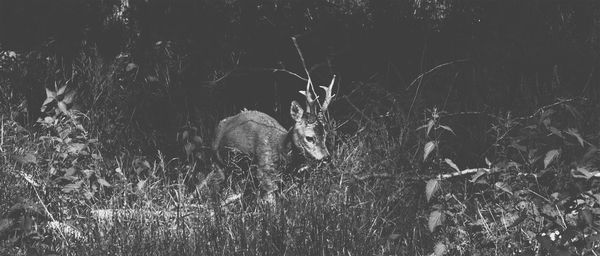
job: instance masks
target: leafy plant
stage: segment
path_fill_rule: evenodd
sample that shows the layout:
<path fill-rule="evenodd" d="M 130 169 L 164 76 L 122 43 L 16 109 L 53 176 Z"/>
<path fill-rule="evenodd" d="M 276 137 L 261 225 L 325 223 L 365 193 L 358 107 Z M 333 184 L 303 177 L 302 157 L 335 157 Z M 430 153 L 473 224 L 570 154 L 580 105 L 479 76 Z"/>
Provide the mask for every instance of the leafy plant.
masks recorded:
<path fill-rule="evenodd" d="M 599 187 L 594 179 L 600 175 L 595 164 L 598 160 L 598 151 L 578 129 L 582 116 L 568 100 L 561 100 L 556 103 L 540 109 L 527 117 L 514 118 L 509 114 L 504 118 L 499 118 L 490 131 L 495 137 L 490 156 L 495 160 L 485 159 L 487 167 L 461 170 L 452 160 L 437 158 L 455 172 L 440 175 L 427 181 L 425 188 L 426 199 L 432 203 L 428 224 L 430 231 L 446 238 L 437 244 L 433 255 L 439 255 L 442 245 L 445 252 L 485 251 L 487 246 L 502 247 L 519 254 L 537 251 L 554 255 L 567 252 L 582 255 L 597 249 L 600 240 L 595 227 L 600 223 Z M 419 128 L 435 127 L 435 122 Z M 578 189 L 572 189 L 572 184 L 578 184 Z M 466 175 L 470 179 L 457 179 Z M 518 236 L 517 228 L 524 232 Z M 445 194 L 437 195 L 442 188 Z M 425 157 L 429 153 L 425 147 Z"/>

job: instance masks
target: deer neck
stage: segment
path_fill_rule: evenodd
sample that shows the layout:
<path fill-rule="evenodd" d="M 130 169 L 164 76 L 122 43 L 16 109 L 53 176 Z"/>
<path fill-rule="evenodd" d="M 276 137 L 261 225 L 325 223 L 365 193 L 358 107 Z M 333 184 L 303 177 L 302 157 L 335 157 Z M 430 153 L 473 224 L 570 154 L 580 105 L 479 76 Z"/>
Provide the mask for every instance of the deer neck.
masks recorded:
<path fill-rule="evenodd" d="M 293 140 L 293 127 L 289 129 L 288 132 L 282 135 L 281 141 L 280 145 L 282 154 L 286 156 L 286 157 L 292 154 L 293 149 L 294 151 Z"/>
<path fill-rule="evenodd" d="M 296 166 L 303 162 L 305 159 L 304 155 L 301 149 L 293 144 L 294 129 L 292 126 L 285 135 L 282 139 L 282 151 L 285 160 L 288 165 Z"/>

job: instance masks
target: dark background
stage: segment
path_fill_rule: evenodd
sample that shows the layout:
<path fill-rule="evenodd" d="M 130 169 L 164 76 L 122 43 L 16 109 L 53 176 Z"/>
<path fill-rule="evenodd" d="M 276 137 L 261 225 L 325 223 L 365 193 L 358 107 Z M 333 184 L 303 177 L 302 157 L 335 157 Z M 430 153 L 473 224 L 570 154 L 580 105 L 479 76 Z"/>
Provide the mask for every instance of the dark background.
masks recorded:
<path fill-rule="evenodd" d="M 127 54 L 124 62 L 137 64 L 135 76 L 124 74 L 122 79 L 101 86 L 121 86 L 125 93 L 119 100 L 126 102 L 127 122 L 134 122 L 138 132 L 157 134 L 157 142 L 150 147 L 174 146 L 173 134 L 186 124 L 204 128 L 207 135 L 218 120 L 243 108 L 258 109 L 274 116 L 286 126 L 290 121 L 288 115 L 289 101 L 303 97 L 297 93 L 306 83 L 284 72 L 272 72 L 273 69 L 284 69 L 306 76 L 291 38 L 296 37 L 316 85 L 326 85 L 334 74 L 338 75 L 338 100 L 331 108 L 340 120 L 354 111 L 343 99 L 344 94 L 354 98 L 356 106 L 370 115 L 388 115 L 390 109 L 401 110 L 420 119 L 424 109 L 435 107 L 449 112 L 484 111 L 492 113 L 528 113 L 537 106 L 551 103 L 558 98 L 584 96 L 595 100 L 598 96 L 598 58 L 600 27 L 600 4 L 596 1 L 531 1 L 509 0 L 469 1 L 325 1 L 319 0 L 247 1 L 208 1 L 186 0 L 160 1 L 130 1 L 119 16 L 116 11 L 123 6 L 121 1 L 33 0 L 0 0 L 0 47 L 5 50 L 30 53 L 28 59 L 33 62 L 51 59 L 55 66 L 51 72 L 46 68 L 33 69 L 14 80 L 17 91 L 27 99 L 30 123 L 40 115 L 38 110 L 44 98 L 44 89 L 53 87 L 55 81 L 69 81 L 69 86 L 94 95 L 89 83 L 80 79 L 81 53 L 93 49 L 104 63 L 113 62 L 121 54 Z M 477 117 L 455 120 L 457 132 L 467 128 L 461 126 L 465 121 L 477 129 Z M 423 80 L 414 80 L 422 73 L 444 63 L 451 63 L 426 74 Z M 218 83 L 209 83 L 223 77 Z"/>
<path fill-rule="evenodd" d="M 554 255 L 585 254 L 597 249 L 600 189 L 597 177 L 600 172 L 600 104 L 599 97 L 600 1 L 506 0 L 271 0 L 0 0 L 0 188 L 0 255 L 135 254 L 151 253 L 168 255 L 253 254 L 314 255 L 318 254 L 389 255 L 443 255 Z M 329 110 L 327 145 L 333 160 L 328 164 L 306 160 L 306 168 L 282 170 L 285 180 L 275 208 L 246 198 L 226 206 L 213 194 L 246 194 L 254 179 L 252 161 L 232 161 L 227 167 L 235 174 L 218 188 L 212 187 L 215 165 L 209 148 L 217 122 L 246 108 L 266 112 L 287 127 L 291 125 L 289 106 L 292 99 L 304 104 L 300 93 L 307 83 L 291 74 L 307 77 L 292 38 L 296 38 L 317 92 L 337 74 L 334 99 Z M 44 221 L 57 220 L 82 231 L 86 239 L 66 240 L 63 232 L 49 236 Z M 110 230 L 91 211 L 98 209 L 124 210 L 140 217 L 115 221 Z M 57 94 L 43 113 L 40 107 L 51 92 Z M 13 248 L 3 245 L 5 237 L 17 235 Z M 555 231 L 562 231 L 560 240 L 549 239 Z M 72 103 L 65 95 L 76 95 Z"/>

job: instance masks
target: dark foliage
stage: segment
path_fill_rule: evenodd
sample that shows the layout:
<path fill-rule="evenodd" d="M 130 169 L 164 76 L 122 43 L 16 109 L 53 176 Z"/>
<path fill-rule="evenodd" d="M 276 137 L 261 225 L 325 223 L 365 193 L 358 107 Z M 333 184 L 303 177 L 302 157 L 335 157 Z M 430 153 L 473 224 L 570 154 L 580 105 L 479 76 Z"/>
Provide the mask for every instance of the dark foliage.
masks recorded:
<path fill-rule="evenodd" d="M 1 0 L 0 5 L 0 176 L 0 236 L 5 240 L 0 254 L 58 253 L 63 254 L 291 254 L 295 255 L 338 254 L 350 255 L 451 253 L 481 255 L 590 253 L 597 249 L 600 208 L 598 169 L 600 2 L 593 0 L 572 1 L 510 0 L 469 1 L 319 0 L 175 0 L 171 1 L 123 0 Z M 334 157 L 331 165 L 312 164 L 300 177 L 288 178 L 278 196 L 277 207 L 270 207 L 250 198 L 225 206 L 197 187 L 206 180 L 212 168 L 210 145 L 214 127 L 220 119 L 246 108 L 264 111 L 289 128 L 289 102 L 302 101 L 306 72 L 297 52 L 301 52 L 314 85 L 325 85 L 337 74 L 336 97 L 329 111 L 329 146 Z M 247 160 L 220 189 L 222 199 L 256 184 L 245 170 L 256 168 Z M 79 228 L 70 238 L 71 227 Z"/>

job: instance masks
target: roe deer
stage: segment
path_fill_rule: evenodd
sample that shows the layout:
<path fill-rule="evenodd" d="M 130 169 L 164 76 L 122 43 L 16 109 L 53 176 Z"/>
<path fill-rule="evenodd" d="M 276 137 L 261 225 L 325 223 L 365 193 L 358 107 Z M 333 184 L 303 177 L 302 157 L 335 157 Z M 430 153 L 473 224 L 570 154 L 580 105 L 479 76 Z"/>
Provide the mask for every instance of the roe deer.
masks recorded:
<path fill-rule="evenodd" d="M 305 95 L 307 106 L 305 112 L 296 101 L 291 102 L 290 114 L 295 124 L 288 130 L 284 129 L 274 118 L 262 112 L 245 110 L 238 114 L 224 119 L 217 126 L 212 146 L 213 151 L 219 164 L 224 165 L 224 160 L 221 155 L 223 150 L 236 150 L 251 156 L 257 167 L 257 176 L 261 193 L 269 194 L 278 188 L 277 184 L 280 179 L 277 169 L 290 161 L 292 157 L 309 157 L 316 160 L 328 160 L 330 155 L 326 147 L 326 131 L 324 125 L 324 113 L 333 97 L 332 90 L 335 80 L 335 75 L 328 87 L 321 86 L 325 91 L 326 97 L 318 112 L 315 104 L 316 98 L 313 98 L 314 89 L 309 79 L 305 91 L 299 92 Z"/>

